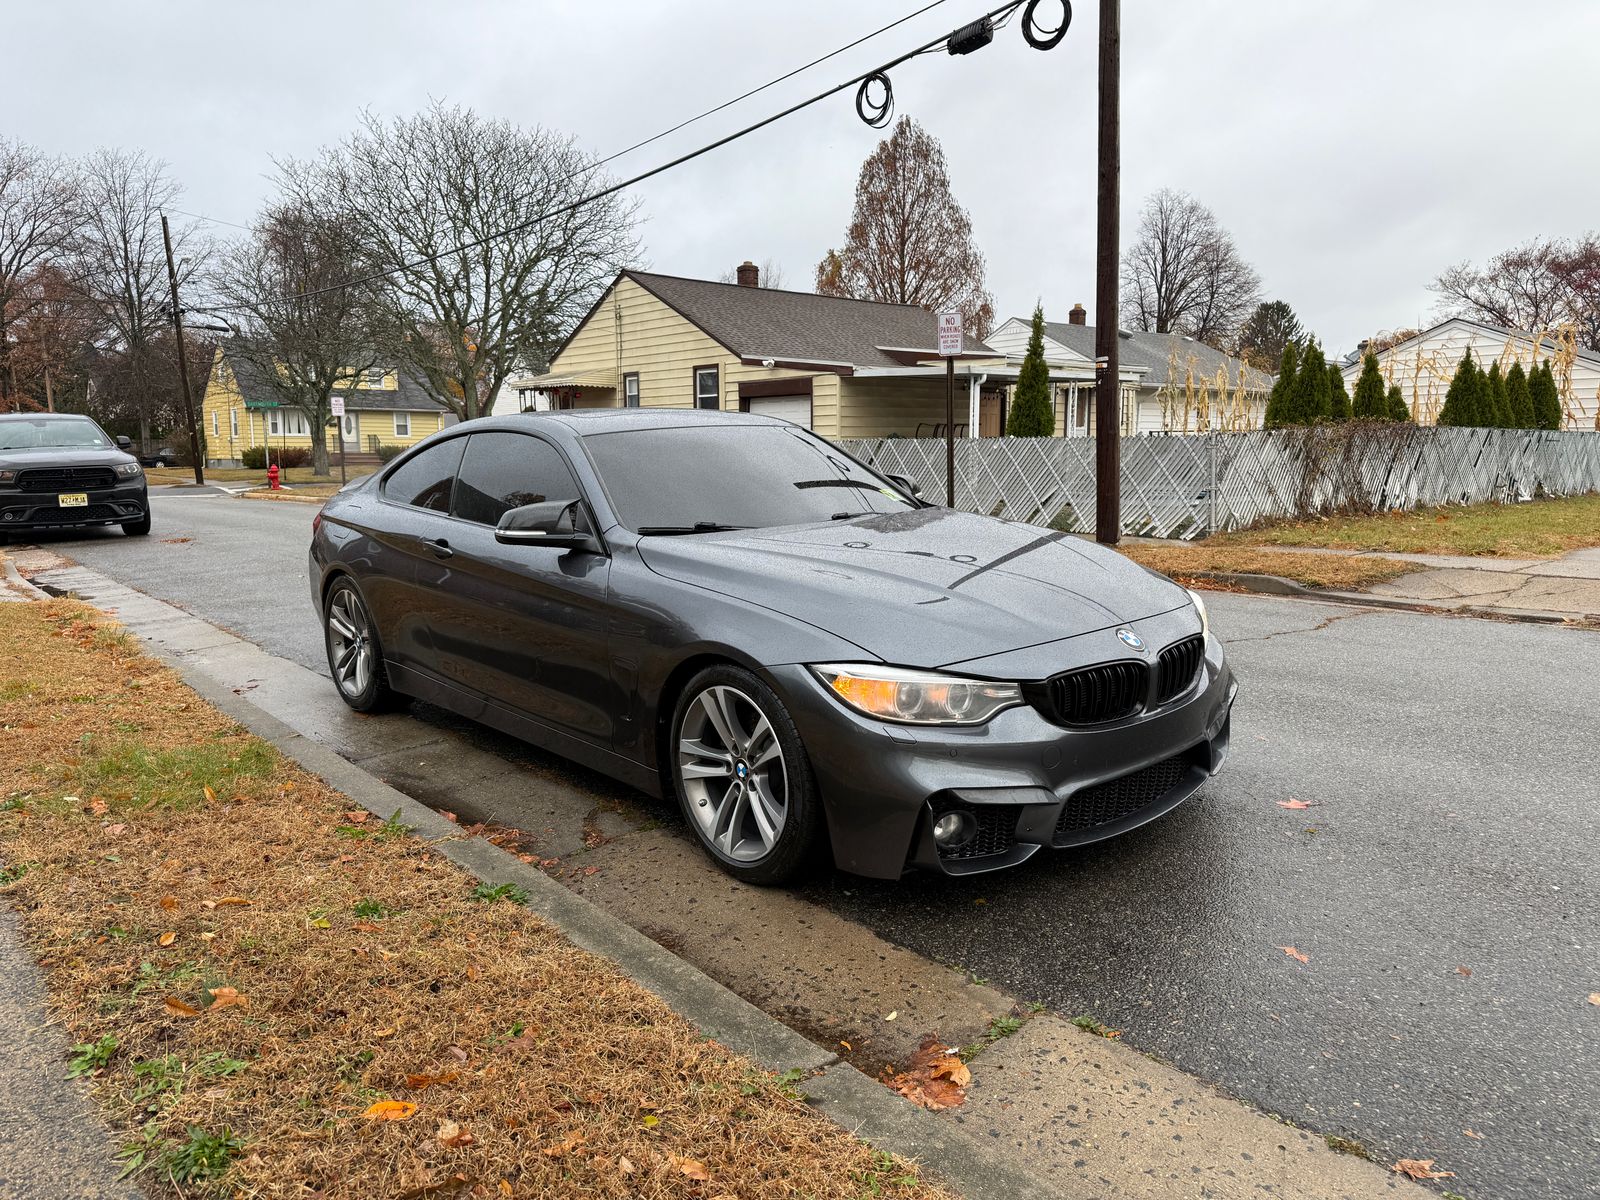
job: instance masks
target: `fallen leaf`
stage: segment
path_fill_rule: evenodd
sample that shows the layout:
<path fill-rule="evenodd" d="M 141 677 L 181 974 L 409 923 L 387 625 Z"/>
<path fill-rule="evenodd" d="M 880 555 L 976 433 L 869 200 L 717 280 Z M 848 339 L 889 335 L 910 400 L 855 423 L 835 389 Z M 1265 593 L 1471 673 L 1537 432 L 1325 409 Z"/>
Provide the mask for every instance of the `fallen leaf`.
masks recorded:
<path fill-rule="evenodd" d="M 470 1060 L 468 1054 L 461 1046 L 452 1044 L 447 1047 L 447 1052 L 464 1064 Z"/>
<path fill-rule="evenodd" d="M 1464 977 L 1470 977 L 1472 973 L 1471 969 L 1463 965 L 1458 965 L 1455 969 L 1455 973 Z"/>
<path fill-rule="evenodd" d="M 891 1089 L 919 1106 L 935 1111 L 956 1107 L 964 1103 L 966 1087 L 971 1083 L 970 1070 L 957 1054 L 952 1053 L 931 1035 L 924 1039 L 905 1070 L 896 1074 L 886 1074 L 884 1081 Z"/>
<path fill-rule="evenodd" d="M 1434 1170 L 1435 1160 L 1400 1159 L 1390 1168 L 1393 1172 L 1403 1174 L 1414 1180 L 1433 1180 L 1456 1177 L 1454 1172 Z"/>
<path fill-rule="evenodd" d="M 509 1197 L 513 1196 L 513 1188 L 509 1181 L 505 1179 L 501 1179 L 498 1183 L 498 1189 L 502 1196 Z"/>
<path fill-rule="evenodd" d="M 1470 1129 L 1464 1129 L 1463 1134 L 1470 1138 L 1481 1140 L 1483 1139 L 1485 1135 Z"/>
<path fill-rule="evenodd" d="M 624 1174 L 633 1174 L 637 1169 L 634 1163 L 625 1156 L 619 1156 L 617 1163 L 617 1167 L 620 1172 Z"/>
<path fill-rule="evenodd" d="M 203 791 L 206 801 L 214 803 L 217 798 L 215 791 L 208 785 L 204 785 Z"/>
<path fill-rule="evenodd" d="M 573 1134 L 568 1137 L 558 1144 L 543 1148 L 542 1153 L 546 1156 L 554 1158 L 564 1156 L 575 1151 L 583 1145 L 585 1138 L 583 1134 Z"/>
<path fill-rule="evenodd" d="M 703 1163 L 699 1161 L 669 1154 L 668 1159 L 669 1163 L 687 1177 L 700 1182 L 708 1182 L 710 1177 Z"/>
<path fill-rule="evenodd" d="M 839 1045 L 843 1047 L 847 1051 L 852 1051 L 853 1047 L 850 1042 L 844 1040 L 840 1040 Z"/>
<path fill-rule="evenodd" d="M 1600 992 L 1593 992 L 1589 994 L 1587 999 L 1589 1004 L 1593 1005 L 1600 1006 Z"/>
<path fill-rule="evenodd" d="M 380 926 L 374 923 L 365 921 L 355 923 L 352 928 L 356 931 L 368 933 L 377 932 L 380 930 Z"/>
<path fill-rule="evenodd" d="M 375 1030 L 373 1033 L 373 1038 L 386 1038 L 394 1035 L 398 1030 L 394 1027 L 386 1027 Z"/>
<path fill-rule="evenodd" d="M 198 1018 L 201 1014 L 200 1010 L 174 997 L 166 997 L 163 1004 L 169 1015 L 186 1018 Z"/>
<path fill-rule="evenodd" d="M 108 811 L 108 804 L 98 796 L 90 798 L 89 811 L 92 815 L 100 816 L 105 815 Z"/>
<path fill-rule="evenodd" d="M 253 901 L 239 896 L 226 896 L 216 900 L 213 906 L 249 906 Z"/>
<path fill-rule="evenodd" d="M 640 1121 L 644 1128 L 653 1128 L 660 1123 L 660 1118 L 653 1114 L 645 1114 Z"/>
<path fill-rule="evenodd" d="M 107 837 L 114 838 L 119 837 L 126 829 L 125 823 L 115 823 L 105 827 L 104 833 Z"/>
<path fill-rule="evenodd" d="M 207 990 L 213 999 L 211 1007 L 214 1011 L 236 1006 L 245 1008 L 249 1006 L 248 999 L 231 986 L 224 986 Z"/>
<path fill-rule="evenodd" d="M 460 1075 L 453 1071 L 440 1074 L 425 1074 L 407 1075 L 405 1079 L 407 1087 L 414 1090 L 423 1090 L 431 1086 L 446 1084 L 456 1081 Z"/>
<path fill-rule="evenodd" d="M 890 1012 L 884 1019 L 891 1022 L 896 1020 L 898 1016 L 898 1011 L 896 1010 Z"/>
<path fill-rule="evenodd" d="M 400 1121 L 409 1120 L 417 1110 L 417 1105 L 408 1101 L 385 1100 L 373 1103 L 363 1114 L 365 1118 L 377 1121 Z"/>
<path fill-rule="evenodd" d="M 161 934 L 158 939 L 158 945 L 163 948 L 169 947 L 174 944 L 178 936 L 175 931 L 168 931 Z"/>
<path fill-rule="evenodd" d="M 1283 951 L 1290 957 L 1303 964 L 1308 963 L 1309 959 L 1308 955 L 1302 952 L 1293 946 L 1278 946 L 1277 948 Z"/>
<path fill-rule="evenodd" d="M 347 811 L 343 815 L 346 822 L 352 824 L 362 824 L 369 818 L 370 814 L 367 810 Z"/>
<path fill-rule="evenodd" d="M 1289 799 L 1291 800 L 1275 802 L 1279 807 L 1292 810 L 1300 810 L 1307 809 L 1312 806 L 1310 803 L 1294 798 Z"/>
<path fill-rule="evenodd" d="M 168 895 L 161 898 L 158 905 L 164 910 L 169 912 L 176 910 L 179 906 L 178 902 L 175 897 Z"/>
<path fill-rule="evenodd" d="M 447 810 L 438 810 L 441 815 L 451 822 L 456 824 L 458 821 L 458 815 Z"/>
<path fill-rule="evenodd" d="M 450 1148 L 457 1148 L 472 1145 L 476 1138 L 468 1131 L 462 1129 L 458 1123 L 448 1120 L 441 1123 L 437 1132 L 437 1140 L 442 1144 Z"/>

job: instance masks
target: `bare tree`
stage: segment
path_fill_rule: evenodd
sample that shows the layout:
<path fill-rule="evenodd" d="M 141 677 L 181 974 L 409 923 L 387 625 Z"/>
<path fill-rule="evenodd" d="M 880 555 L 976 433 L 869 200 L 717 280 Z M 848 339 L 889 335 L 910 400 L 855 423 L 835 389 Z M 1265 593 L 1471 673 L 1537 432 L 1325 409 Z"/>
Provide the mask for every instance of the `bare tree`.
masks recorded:
<path fill-rule="evenodd" d="M 1211 211 L 1188 193 L 1164 188 L 1146 200 L 1137 236 L 1123 259 L 1122 307 L 1131 326 L 1146 331 L 1184 334 L 1225 351 L 1232 345 L 1259 298 L 1260 280 Z"/>
<path fill-rule="evenodd" d="M 53 410 L 64 405 L 81 409 L 97 331 L 92 313 L 86 309 L 73 282 L 54 261 L 41 264 L 25 277 L 13 298 L 5 335 L 10 339 L 8 369 L 12 385 L 11 406 Z"/>
<path fill-rule="evenodd" d="M 1577 326 L 1580 340 L 1591 349 L 1600 349 L 1600 238 L 1591 233 L 1577 240 L 1536 238 L 1493 256 L 1481 269 L 1466 261 L 1446 269 L 1429 286 L 1440 297 L 1440 314 L 1468 318 L 1495 325 L 1533 332 L 1568 323 Z"/>
<path fill-rule="evenodd" d="M 226 347 L 234 371 L 247 370 L 284 405 L 304 414 L 310 430 L 313 475 L 329 474 L 326 432 L 331 419 L 331 399 L 336 388 L 353 386 L 363 372 L 381 363 L 395 347 L 373 283 L 359 283 L 362 252 L 357 230 L 346 212 L 316 210 L 301 198 L 267 208 L 247 238 L 220 254 L 212 285 L 241 335 Z"/>
<path fill-rule="evenodd" d="M 148 453 L 154 427 L 176 424 L 188 400 L 179 393 L 173 351 L 157 352 L 166 331 L 170 329 L 169 290 L 162 239 L 161 212 L 176 201 L 182 189 L 167 174 L 166 164 L 139 151 L 100 149 L 81 164 L 85 219 L 78 245 L 74 275 L 85 302 L 96 315 L 103 334 L 103 351 L 115 365 L 96 392 L 100 399 L 137 420 L 142 448 Z M 209 250 L 193 225 L 173 227 L 173 246 L 181 289 L 202 267 Z"/>
<path fill-rule="evenodd" d="M 63 160 L 51 158 L 22 143 L 0 138 L 0 412 L 9 409 L 13 403 L 17 377 L 11 360 L 13 336 L 10 325 L 25 318 L 39 295 L 39 270 L 64 257 L 83 222 L 75 171 Z"/>
<path fill-rule="evenodd" d="M 284 163 L 283 175 L 294 194 L 334 198 L 360 240 L 365 270 L 385 274 L 380 294 L 400 336 L 400 352 L 437 398 L 465 420 L 477 415 L 520 362 L 546 362 L 611 278 L 637 254 L 636 203 L 617 195 L 577 204 L 610 180 L 568 135 L 481 118 L 470 110 L 438 104 L 417 115 L 385 122 L 369 113 L 357 133 L 313 163 Z M 479 242 L 462 254 L 453 248 Z"/>
<path fill-rule="evenodd" d="M 769 257 L 763 259 L 759 266 L 759 286 L 766 289 L 783 290 L 785 283 L 785 273 L 781 265 Z M 726 284 L 734 284 L 738 283 L 737 266 L 726 270 L 719 275 L 717 281 Z"/>
<path fill-rule="evenodd" d="M 985 286 L 985 260 L 973 239 L 970 215 L 954 200 L 942 145 L 910 117 L 901 117 L 893 131 L 863 163 L 856 187 L 854 209 L 842 250 L 829 250 L 816 269 L 816 289 L 819 293 L 920 306 L 932 312 L 960 309 L 968 331 L 981 340 L 993 321 L 992 299 Z"/>

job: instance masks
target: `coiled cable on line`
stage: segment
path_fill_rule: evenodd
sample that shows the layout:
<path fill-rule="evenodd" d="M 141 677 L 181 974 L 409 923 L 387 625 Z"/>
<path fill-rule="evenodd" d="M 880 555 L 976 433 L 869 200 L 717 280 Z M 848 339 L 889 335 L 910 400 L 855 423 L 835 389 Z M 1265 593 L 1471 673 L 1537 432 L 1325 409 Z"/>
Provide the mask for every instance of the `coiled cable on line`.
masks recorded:
<path fill-rule="evenodd" d="M 1036 23 L 1035 12 L 1041 0 L 1028 0 L 1023 14 L 1022 31 L 1024 38 L 1030 46 L 1038 50 L 1049 50 L 1054 48 L 1064 37 L 1070 25 L 1072 17 L 1072 9 L 1071 0 L 1060 0 L 1064 12 L 1060 25 L 1053 29 L 1043 29 Z"/>

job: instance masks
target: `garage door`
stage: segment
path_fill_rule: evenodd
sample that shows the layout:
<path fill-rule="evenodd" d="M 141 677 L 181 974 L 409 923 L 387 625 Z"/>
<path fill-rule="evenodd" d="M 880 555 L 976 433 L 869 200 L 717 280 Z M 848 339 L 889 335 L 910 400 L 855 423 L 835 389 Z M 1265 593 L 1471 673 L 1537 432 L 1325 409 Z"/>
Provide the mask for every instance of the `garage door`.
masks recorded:
<path fill-rule="evenodd" d="M 807 395 L 754 398 L 748 400 L 749 409 L 751 413 L 784 419 L 809 429 L 811 425 L 811 397 Z"/>

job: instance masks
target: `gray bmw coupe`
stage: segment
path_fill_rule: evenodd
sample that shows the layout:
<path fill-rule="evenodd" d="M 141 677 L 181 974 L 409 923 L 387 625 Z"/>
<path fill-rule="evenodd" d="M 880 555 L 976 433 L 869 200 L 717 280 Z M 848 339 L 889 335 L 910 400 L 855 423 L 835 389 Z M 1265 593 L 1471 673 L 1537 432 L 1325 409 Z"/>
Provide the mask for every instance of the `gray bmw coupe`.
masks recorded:
<path fill-rule="evenodd" d="M 707 853 L 731 875 L 763 885 L 790 879 L 827 849 L 837 867 L 868 876 L 897 877 L 913 866 L 958 875 L 1017 865 L 1045 847 L 1077 846 L 1130 830 L 1173 809 L 1223 764 L 1236 685 L 1199 596 L 1105 548 L 1058 532 L 924 504 L 906 480 L 879 474 L 809 431 L 769 417 L 684 410 L 611 409 L 482 419 L 449 428 L 328 502 L 314 524 L 309 577 L 335 685 L 350 707 L 367 712 L 418 696 L 662 796 L 674 796 Z"/>

